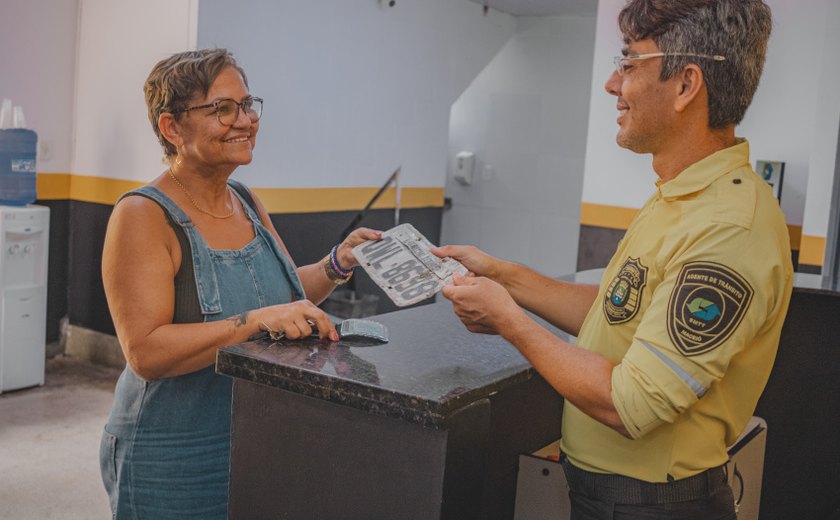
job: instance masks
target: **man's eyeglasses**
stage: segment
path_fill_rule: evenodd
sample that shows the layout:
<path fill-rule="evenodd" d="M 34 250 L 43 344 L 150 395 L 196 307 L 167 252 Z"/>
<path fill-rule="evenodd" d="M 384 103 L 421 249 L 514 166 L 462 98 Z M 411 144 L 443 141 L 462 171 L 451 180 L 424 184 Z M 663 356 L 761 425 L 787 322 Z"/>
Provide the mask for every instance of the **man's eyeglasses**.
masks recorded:
<path fill-rule="evenodd" d="M 227 98 L 214 101 L 213 103 L 190 107 L 172 112 L 177 113 L 186 112 L 194 110 L 214 108 L 213 109 L 219 123 L 225 126 L 231 126 L 235 123 L 239 116 L 240 107 L 254 124 L 261 118 L 263 98 L 249 96 L 240 102 Z"/>
<path fill-rule="evenodd" d="M 620 77 L 623 75 L 630 61 L 640 61 L 658 57 L 677 56 L 686 56 L 698 58 L 711 59 L 718 62 L 723 61 L 727 58 L 721 55 L 711 55 L 692 53 L 673 53 L 658 52 L 654 53 L 626 56 L 617 56 L 613 59 L 616 70 Z"/>

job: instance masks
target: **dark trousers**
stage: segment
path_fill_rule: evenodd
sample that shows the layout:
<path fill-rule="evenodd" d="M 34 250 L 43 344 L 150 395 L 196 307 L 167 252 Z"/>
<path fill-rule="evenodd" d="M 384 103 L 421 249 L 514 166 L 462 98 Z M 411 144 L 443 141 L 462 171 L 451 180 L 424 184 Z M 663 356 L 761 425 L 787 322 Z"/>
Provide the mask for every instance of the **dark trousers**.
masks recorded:
<path fill-rule="evenodd" d="M 563 465 L 569 487 L 569 495 L 571 503 L 571 520 L 736 520 L 733 494 L 728 482 L 726 471 L 723 467 L 715 468 L 689 478 L 666 483 L 651 483 L 617 475 L 603 475 L 585 471 L 564 460 Z"/>

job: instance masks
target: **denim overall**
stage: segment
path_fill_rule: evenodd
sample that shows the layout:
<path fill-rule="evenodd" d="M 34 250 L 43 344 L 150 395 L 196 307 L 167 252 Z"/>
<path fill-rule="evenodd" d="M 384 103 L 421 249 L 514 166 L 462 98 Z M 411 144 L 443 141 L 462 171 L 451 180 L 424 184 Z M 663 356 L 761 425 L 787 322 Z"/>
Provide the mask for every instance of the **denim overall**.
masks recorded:
<path fill-rule="evenodd" d="M 100 466 L 114 519 L 226 519 L 227 513 L 230 449 L 231 379 L 215 373 L 213 365 L 192 373 L 153 381 L 144 381 L 127 366 L 116 384 L 114 404 L 100 445 Z M 141 195 L 156 201 L 169 215 L 170 223 L 181 228 L 189 242 L 200 311 L 192 321 L 218 321 L 249 310 L 304 298 L 303 289 L 296 272 L 276 241 L 250 206 L 233 189 L 254 226 L 255 238 L 240 250 L 210 250 L 192 222 L 174 202 L 154 187 L 145 186 L 126 195 Z M 183 250 L 182 263 L 188 261 L 188 253 Z"/>

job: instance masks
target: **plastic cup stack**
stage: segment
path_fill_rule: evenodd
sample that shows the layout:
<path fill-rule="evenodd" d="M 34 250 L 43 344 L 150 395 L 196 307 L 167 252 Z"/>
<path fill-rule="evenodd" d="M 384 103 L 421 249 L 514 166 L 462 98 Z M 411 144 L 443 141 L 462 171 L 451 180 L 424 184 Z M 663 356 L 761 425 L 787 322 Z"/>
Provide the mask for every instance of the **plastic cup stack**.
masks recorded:
<path fill-rule="evenodd" d="M 10 99 L 4 98 L 0 107 L 0 129 L 13 128 L 13 116 L 12 103 Z"/>
<path fill-rule="evenodd" d="M 26 128 L 26 121 L 24 115 L 22 106 L 14 106 L 13 119 L 12 123 L 14 128 Z"/>
<path fill-rule="evenodd" d="M 7 98 L 3 98 L 2 105 L 0 105 L 0 129 L 21 128 L 26 128 L 26 121 L 24 115 L 22 106 L 13 106 L 11 100 Z"/>

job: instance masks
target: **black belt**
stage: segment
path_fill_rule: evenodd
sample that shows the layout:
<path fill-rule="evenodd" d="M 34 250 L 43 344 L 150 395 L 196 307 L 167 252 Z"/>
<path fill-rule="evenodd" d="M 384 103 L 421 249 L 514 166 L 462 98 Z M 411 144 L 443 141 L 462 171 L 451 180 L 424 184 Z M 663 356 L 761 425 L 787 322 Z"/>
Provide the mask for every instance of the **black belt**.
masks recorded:
<path fill-rule="evenodd" d="M 597 499 L 615 503 L 643 505 L 663 504 L 696 500 L 709 497 L 722 487 L 728 485 L 728 477 L 725 465 L 709 469 L 696 475 L 682 479 L 663 483 L 653 483 L 615 474 L 602 474 L 586 471 L 573 465 L 564 456 L 562 464 L 570 490 Z"/>

